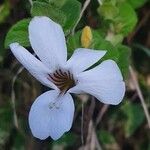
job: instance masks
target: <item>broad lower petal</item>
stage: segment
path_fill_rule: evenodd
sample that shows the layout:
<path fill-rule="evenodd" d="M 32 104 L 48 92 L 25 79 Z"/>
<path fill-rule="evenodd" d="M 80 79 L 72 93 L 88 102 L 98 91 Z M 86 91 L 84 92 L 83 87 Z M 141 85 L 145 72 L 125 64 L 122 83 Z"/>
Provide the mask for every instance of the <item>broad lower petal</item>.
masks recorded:
<path fill-rule="evenodd" d="M 32 134 L 36 137 L 40 139 L 45 139 L 50 136 L 52 138 L 55 140 L 56 140 L 62 136 L 65 132 L 69 131 L 72 125 L 74 112 L 74 103 L 72 98 L 70 94 L 67 93 L 61 97 L 57 91 L 51 90 L 53 91 L 49 91 L 39 96 L 35 101 L 31 107 L 31 109 L 29 113 L 29 123 Z"/>
<path fill-rule="evenodd" d="M 67 92 L 78 93 L 88 93 L 96 97 L 97 99 L 106 104 L 111 104 L 115 105 L 119 104 L 122 100 L 124 96 L 125 92 L 125 84 L 122 77 L 120 70 L 115 62 L 111 60 L 108 60 L 104 61 L 99 65 L 93 69 L 86 71 L 82 73 L 78 76 L 78 84 Z"/>
<path fill-rule="evenodd" d="M 74 72 L 75 73 L 79 73 L 85 70 L 94 64 L 103 57 L 106 53 L 106 51 L 102 50 L 94 50 L 83 48 L 78 48 L 80 49 L 76 49 L 72 56 L 67 62 L 67 67 L 71 69 L 70 70 Z"/>
<path fill-rule="evenodd" d="M 46 17 L 34 17 L 31 21 L 29 25 L 29 37 L 31 45 L 33 49 L 37 55 L 41 60 L 44 63 L 49 67 L 54 69 L 55 70 L 58 66 L 63 65 L 66 63 L 67 59 L 67 50 L 66 46 L 65 37 L 62 29 L 60 25 L 52 21 L 50 18 Z"/>
<path fill-rule="evenodd" d="M 57 88 L 52 82 L 47 79 L 49 73 L 51 73 L 51 70 L 46 67 L 42 62 L 35 57 L 28 51 L 23 47 L 21 46 L 17 43 L 12 43 L 11 45 L 10 43 L 10 48 L 12 52 L 17 59 L 31 74 L 39 81 L 43 84 L 47 86 L 52 88 L 57 89 Z"/>

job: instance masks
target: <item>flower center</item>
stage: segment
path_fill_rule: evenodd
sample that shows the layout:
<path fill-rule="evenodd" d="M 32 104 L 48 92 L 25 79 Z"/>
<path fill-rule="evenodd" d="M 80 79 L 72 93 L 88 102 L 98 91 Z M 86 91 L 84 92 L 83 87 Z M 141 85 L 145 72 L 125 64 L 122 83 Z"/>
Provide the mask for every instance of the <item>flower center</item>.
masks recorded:
<path fill-rule="evenodd" d="M 63 71 L 60 69 L 56 70 L 55 72 L 51 74 L 47 74 L 49 75 L 48 78 L 48 79 L 52 82 L 60 89 L 61 93 L 66 93 L 68 90 L 74 86 L 75 86 L 75 81 L 73 76 L 74 75 L 69 72 L 71 71 Z"/>

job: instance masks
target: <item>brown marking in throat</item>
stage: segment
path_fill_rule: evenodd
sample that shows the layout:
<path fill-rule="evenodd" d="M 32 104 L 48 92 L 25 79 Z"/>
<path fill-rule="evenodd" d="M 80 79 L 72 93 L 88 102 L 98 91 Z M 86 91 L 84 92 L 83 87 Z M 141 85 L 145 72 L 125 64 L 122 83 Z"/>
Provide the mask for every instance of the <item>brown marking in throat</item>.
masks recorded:
<path fill-rule="evenodd" d="M 53 73 L 52 74 L 48 74 L 48 80 L 50 80 L 52 82 L 60 89 L 61 93 L 65 93 L 71 88 L 74 86 L 75 86 L 75 81 L 73 76 L 74 75 L 69 72 L 71 71 L 63 71 L 60 69 L 57 70 Z"/>

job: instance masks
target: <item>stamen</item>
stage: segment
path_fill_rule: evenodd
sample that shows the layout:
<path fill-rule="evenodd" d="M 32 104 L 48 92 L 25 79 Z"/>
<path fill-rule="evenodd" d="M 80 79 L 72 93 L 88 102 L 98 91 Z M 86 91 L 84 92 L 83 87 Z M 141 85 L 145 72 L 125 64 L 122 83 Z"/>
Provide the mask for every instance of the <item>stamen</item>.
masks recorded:
<path fill-rule="evenodd" d="M 56 106 L 57 102 L 54 102 L 49 104 L 49 109 L 53 109 L 54 108 L 59 109 L 60 108 L 57 104 Z"/>

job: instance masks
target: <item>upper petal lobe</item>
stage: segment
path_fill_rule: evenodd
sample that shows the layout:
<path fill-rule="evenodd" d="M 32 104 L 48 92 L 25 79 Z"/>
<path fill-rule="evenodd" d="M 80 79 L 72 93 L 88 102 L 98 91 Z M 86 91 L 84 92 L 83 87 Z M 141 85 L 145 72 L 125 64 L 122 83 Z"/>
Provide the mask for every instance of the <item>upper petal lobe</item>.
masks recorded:
<path fill-rule="evenodd" d="M 60 25 L 52 21 L 50 18 L 46 17 L 34 17 L 31 21 L 29 25 L 29 37 L 31 45 L 33 49 L 37 55 L 41 60 L 43 62 L 49 67 L 54 69 L 54 71 L 57 67 L 65 64 L 67 59 L 67 50 L 66 46 L 65 37 L 62 29 Z"/>
<path fill-rule="evenodd" d="M 67 67 L 74 73 L 79 73 L 87 69 L 99 60 L 105 55 L 106 51 L 102 50 L 94 50 L 83 48 L 78 48 L 80 49 L 76 49 L 71 57 L 67 62 Z"/>
<path fill-rule="evenodd" d="M 32 75 L 43 84 L 47 86 L 52 88 L 57 89 L 55 85 L 50 81 L 47 78 L 49 73 L 51 73 L 51 70 L 44 65 L 41 61 L 36 58 L 29 52 L 23 47 L 21 46 L 17 43 L 12 43 L 11 45 L 10 43 L 10 48 L 12 52 L 18 60 Z"/>

